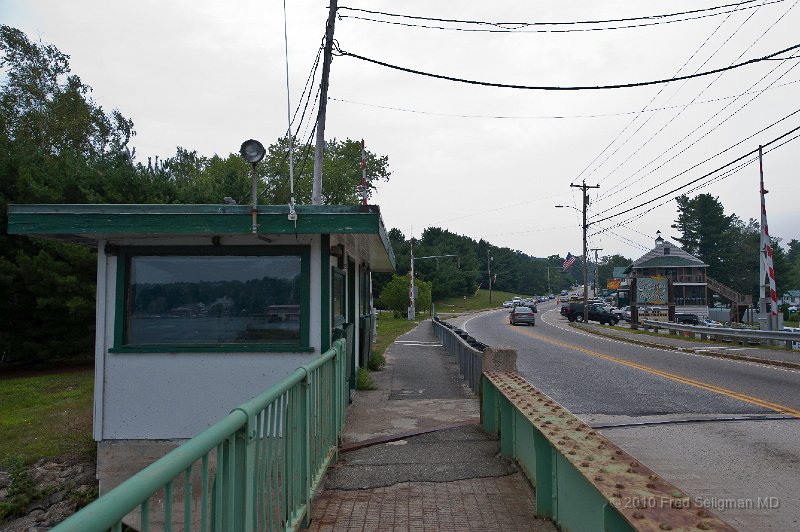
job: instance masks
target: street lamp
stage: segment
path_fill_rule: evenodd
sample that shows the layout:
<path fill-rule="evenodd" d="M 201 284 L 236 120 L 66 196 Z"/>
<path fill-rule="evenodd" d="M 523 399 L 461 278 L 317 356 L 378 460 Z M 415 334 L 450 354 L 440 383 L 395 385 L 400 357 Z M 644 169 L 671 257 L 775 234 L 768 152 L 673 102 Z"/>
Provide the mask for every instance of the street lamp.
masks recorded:
<path fill-rule="evenodd" d="M 590 188 L 599 188 L 599 185 L 593 186 L 586 185 L 585 181 L 580 185 L 571 184 L 570 187 L 582 188 L 583 194 L 583 206 L 582 211 L 572 206 L 558 205 L 554 207 L 561 208 L 568 207 L 573 209 L 582 213 L 583 247 L 583 298 L 584 302 L 583 311 L 583 322 L 588 323 L 588 271 L 587 232 L 587 228 L 589 224 L 587 221 L 587 207 L 589 202 L 587 190 Z"/>
<path fill-rule="evenodd" d="M 256 165 L 264 158 L 266 151 L 263 145 L 258 140 L 250 139 L 242 143 L 240 149 L 240 153 L 243 158 L 252 165 L 251 174 L 251 182 L 252 204 L 251 206 L 252 220 L 251 234 L 257 235 L 258 231 L 257 216 L 257 192 L 256 188 L 257 180 Z"/>

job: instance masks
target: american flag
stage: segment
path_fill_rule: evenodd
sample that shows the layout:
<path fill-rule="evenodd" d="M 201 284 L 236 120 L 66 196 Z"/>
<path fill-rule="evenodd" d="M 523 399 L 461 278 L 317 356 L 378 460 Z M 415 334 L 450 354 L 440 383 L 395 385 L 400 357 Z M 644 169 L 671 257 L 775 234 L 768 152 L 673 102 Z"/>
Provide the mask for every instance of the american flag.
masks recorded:
<path fill-rule="evenodd" d="M 572 255 L 568 251 L 568 253 L 564 262 L 562 266 L 562 271 L 567 271 L 576 261 L 576 257 Z"/>

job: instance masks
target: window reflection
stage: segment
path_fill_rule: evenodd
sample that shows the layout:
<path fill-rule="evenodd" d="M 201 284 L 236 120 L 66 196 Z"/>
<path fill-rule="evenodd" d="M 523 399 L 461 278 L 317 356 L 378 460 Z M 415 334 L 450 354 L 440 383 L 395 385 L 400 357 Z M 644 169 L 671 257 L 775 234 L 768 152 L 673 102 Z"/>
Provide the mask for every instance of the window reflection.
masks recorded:
<path fill-rule="evenodd" d="M 301 260 L 300 256 L 133 256 L 130 260 L 126 337 L 126 345 L 167 344 L 271 343 L 296 344 L 300 342 Z"/>

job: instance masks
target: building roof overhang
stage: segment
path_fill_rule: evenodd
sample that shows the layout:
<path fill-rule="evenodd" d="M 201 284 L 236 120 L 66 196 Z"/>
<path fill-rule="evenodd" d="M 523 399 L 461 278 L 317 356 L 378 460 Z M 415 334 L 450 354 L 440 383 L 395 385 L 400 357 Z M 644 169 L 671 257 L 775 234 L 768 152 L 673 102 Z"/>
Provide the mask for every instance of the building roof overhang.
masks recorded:
<path fill-rule="evenodd" d="M 8 233 L 47 238 L 87 245 L 96 245 L 98 240 L 147 236 L 152 237 L 247 235 L 251 233 L 252 222 L 251 207 L 246 205 L 121 205 L 107 204 L 77 205 L 53 204 L 31 204 L 27 205 L 9 205 Z M 264 205 L 257 208 L 259 235 L 307 234 L 358 234 L 366 236 L 371 249 L 369 267 L 375 271 L 395 271 L 395 259 L 378 205 L 341 206 L 319 205 L 299 205 L 295 207 L 297 218 L 296 223 L 288 219 L 289 205 Z"/>

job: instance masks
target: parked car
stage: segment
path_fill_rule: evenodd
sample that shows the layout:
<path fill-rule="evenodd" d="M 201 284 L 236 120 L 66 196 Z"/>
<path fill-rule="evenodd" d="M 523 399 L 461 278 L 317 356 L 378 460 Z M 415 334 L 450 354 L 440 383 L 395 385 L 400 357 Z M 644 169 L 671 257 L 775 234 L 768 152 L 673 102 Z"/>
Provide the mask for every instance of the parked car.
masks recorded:
<path fill-rule="evenodd" d="M 619 322 L 619 318 L 599 305 L 588 305 L 588 317 L 589 321 L 596 321 L 603 325 L 607 324 L 611 325 L 615 325 Z M 576 321 L 583 321 L 584 305 L 580 303 L 570 303 L 566 311 L 566 316 L 571 322 Z"/>
<path fill-rule="evenodd" d="M 535 312 L 528 307 L 524 306 L 518 306 L 511 311 L 509 320 L 511 325 L 524 324 L 528 324 L 535 327 Z"/>
<path fill-rule="evenodd" d="M 791 332 L 800 333 L 800 328 L 784 327 L 783 330 L 785 332 Z M 795 349 L 800 349 L 800 341 L 793 341 L 792 344 L 792 348 Z"/>
<path fill-rule="evenodd" d="M 710 318 L 704 318 L 700 324 L 701 325 L 709 327 L 720 327 L 724 326 L 721 323 L 714 320 L 708 319 Z"/>
<path fill-rule="evenodd" d="M 687 313 L 676 313 L 674 322 L 680 324 L 695 325 L 700 325 L 700 319 L 697 314 Z"/>

